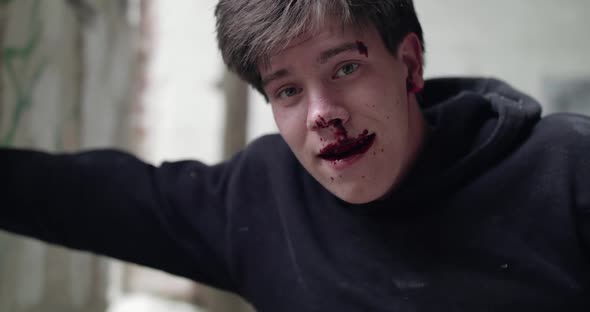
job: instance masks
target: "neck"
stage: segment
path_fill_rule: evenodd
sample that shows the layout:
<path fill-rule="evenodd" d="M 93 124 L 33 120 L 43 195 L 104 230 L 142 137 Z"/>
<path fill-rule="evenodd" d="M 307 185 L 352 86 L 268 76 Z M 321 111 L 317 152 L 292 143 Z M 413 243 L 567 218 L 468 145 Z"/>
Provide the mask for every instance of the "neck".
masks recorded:
<path fill-rule="evenodd" d="M 415 94 L 411 93 L 408 99 L 408 116 L 406 144 L 407 148 L 407 152 L 405 162 L 402 166 L 404 169 L 400 173 L 391 189 L 381 200 L 385 199 L 390 195 L 392 191 L 399 187 L 400 183 L 403 183 L 409 171 L 411 170 L 423 149 L 427 138 L 429 128 L 417 101 Z"/>

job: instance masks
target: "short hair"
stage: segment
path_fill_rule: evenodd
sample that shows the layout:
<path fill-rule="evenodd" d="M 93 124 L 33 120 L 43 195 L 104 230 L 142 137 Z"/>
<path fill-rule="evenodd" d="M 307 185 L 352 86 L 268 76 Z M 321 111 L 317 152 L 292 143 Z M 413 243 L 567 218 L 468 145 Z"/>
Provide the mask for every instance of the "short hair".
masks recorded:
<path fill-rule="evenodd" d="M 286 48 L 291 40 L 300 36 L 319 32 L 327 19 L 342 21 L 342 26 L 353 25 L 361 27 L 372 25 L 377 29 L 387 49 L 394 55 L 405 36 L 410 33 L 416 33 L 424 52 L 424 43 L 422 29 L 416 14 L 412 0 L 219 0 L 215 10 L 217 22 L 217 41 L 225 64 L 240 77 L 265 96 L 261 82 L 261 78 L 258 67 L 267 65 L 270 57 Z"/>

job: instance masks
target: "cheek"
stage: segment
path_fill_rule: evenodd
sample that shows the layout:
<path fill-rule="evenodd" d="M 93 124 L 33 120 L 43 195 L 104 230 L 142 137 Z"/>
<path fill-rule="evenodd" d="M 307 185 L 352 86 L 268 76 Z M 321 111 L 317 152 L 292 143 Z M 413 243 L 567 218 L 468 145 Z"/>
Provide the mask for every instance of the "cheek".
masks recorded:
<path fill-rule="evenodd" d="M 399 117 L 399 114 L 404 114 L 404 105 L 403 98 L 397 93 L 397 89 L 394 87 L 387 88 L 383 87 L 371 87 L 358 94 L 355 98 L 358 103 L 359 112 L 362 112 L 371 118 L 374 119 L 385 122 L 393 121 Z"/>
<path fill-rule="evenodd" d="M 273 116 L 278 129 L 280 133 L 283 138 L 292 149 L 294 149 L 303 145 L 306 135 L 306 121 L 303 115 L 296 111 L 298 110 L 282 109 L 281 108 L 277 109 L 273 108 Z"/>
<path fill-rule="evenodd" d="M 392 73 L 385 75 L 379 72 L 372 72 L 371 75 L 367 75 L 368 79 L 357 85 L 353 88 L 349 88 L 349 99 L 353 99 L 360 104 L 360 106 L 363 110 L 374 111 L 379 114 L 392 113 L 403 107 L 403 98 L 405 95 L 405 90 L 401 89 L 402 84 L 405 89 L 405 84 L 400 83 L 399 79 Z"/>

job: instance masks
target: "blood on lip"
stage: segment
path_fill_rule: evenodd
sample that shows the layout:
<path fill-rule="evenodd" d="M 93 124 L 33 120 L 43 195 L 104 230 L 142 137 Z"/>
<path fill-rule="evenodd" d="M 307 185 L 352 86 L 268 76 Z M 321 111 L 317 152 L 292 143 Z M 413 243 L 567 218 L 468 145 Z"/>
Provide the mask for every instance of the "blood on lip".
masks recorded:
<path fill-rule="evenodd" d="M 322 116 L 318 116 L 316 122 L 317 128 L 324 128 L 333 127 L 335 138 L 337 142 L 329 144 L 320 150 L 320 157 L 327 160 L 335 161 L 346 158 L 353 155 L 363 153 L 367 150 L 375 136 L 375 134 L 369 135 L 367 128 L 355 138 L 349 138 L 347 130 L 343 127 L 341 119 L 334 119 L 327 122 Z M 322 137 L 320 141 L 324 141 Z"/>
<path fill-rule="evenodd" d="M 364 153 L 369 147 L 371 142 L 374 138 L 376 134 L 370 134 L 369 136 L 368 130 L 365 130 L 355 138 L 348 138 L 340 139 L 336 142 L 332 143 L 325 147 L 320 150 L 320 157 L 324 159 L 334 161 L 342 159 L 349 157 L 353 155 Z"/>

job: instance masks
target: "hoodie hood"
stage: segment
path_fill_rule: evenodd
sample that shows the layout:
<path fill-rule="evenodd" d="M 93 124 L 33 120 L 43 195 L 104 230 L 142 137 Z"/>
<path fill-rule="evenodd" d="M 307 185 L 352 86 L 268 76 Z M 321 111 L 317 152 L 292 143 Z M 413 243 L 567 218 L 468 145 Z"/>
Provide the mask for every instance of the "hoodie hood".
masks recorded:
<path fill-rule="evenodd" d="M 514 89 L 504 82 L 494 79 L 472 78 L 442 78 L 428 80 L 418 99 L 427 122 L 430 126 L 430 131 L 420 156 L 399 189 L 393 193 L 401 193 L 407 198 L 436 198 L 441 194 L 446 194 L 469 181 L 505 157 L 523 141 L 540 118 L 542 108 L 534 99 Z"/>

